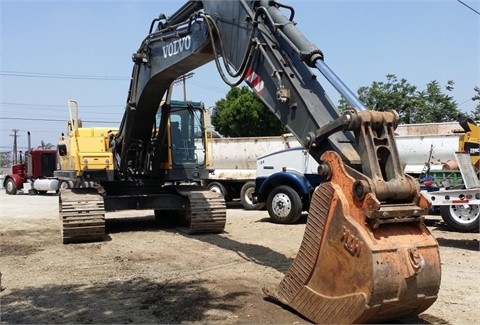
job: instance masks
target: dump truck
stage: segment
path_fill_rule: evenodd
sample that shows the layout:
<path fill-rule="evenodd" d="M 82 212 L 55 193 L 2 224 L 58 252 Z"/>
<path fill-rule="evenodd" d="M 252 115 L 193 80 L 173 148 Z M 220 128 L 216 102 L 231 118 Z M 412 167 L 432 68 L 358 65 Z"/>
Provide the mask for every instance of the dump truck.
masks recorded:
<path fill-rule="evenodd" d="M 211 169 L 208 179 L 203 181 L 204 186 L 211 190 L 222 194 L 227 202 L 235 199 L 239 199 L 244 209 L 249 210 L 263 209 L 264 204 L 260 203 L 254 203 L 252 196 L 255 188 L 256 170 L 256 163 L 258 158 L 265 155 L 270 152 L 273 152 L 299 145 L 298 141 L 294 138 L 292 134 L 284 134 L 278 136 L 256 137 L 251 137 L 213 138 L 208 141 L 209 151 L 209 164 L 208 168 Z"/>

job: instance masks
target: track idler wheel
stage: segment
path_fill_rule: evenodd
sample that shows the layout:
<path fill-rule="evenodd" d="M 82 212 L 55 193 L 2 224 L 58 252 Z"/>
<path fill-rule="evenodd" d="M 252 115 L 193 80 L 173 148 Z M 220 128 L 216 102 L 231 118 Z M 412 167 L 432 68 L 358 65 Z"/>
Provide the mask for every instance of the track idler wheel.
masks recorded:
<path fill-rule="evenodd" d="M 279 302 L 292 308 L 315 323 L 370 323 L 416 315 L 430 307 L 437 298 L 440 282 L 440 262 L 438 245 L 420 218 L 416 221 L 390 223 L 372 227 L 366 218 L 366 210 L 370 206 L 365 200 L 371 199 L 371 192 L 362 201 L 354 197 L 355 179 L 348 175 L 338 155 L 333 152 L 326 152 L 321 159 L 327 162 L 331 170 L 331 179 L 321 185 L 316 189 L 312 199 L 303 240 L 298 254 L 277 288 L 264 288 L 264 293 Z M 401 203 L 395 211 L 403 209 Z"/>

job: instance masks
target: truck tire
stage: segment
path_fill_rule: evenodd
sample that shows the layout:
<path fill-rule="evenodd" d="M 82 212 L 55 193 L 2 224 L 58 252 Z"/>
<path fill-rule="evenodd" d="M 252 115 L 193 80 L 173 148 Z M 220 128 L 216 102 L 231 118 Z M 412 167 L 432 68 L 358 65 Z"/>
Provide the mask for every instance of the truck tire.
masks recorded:
<path fill-rule="evenodd" d="M 9 178 L 6 182 L 5 187 L 6 193 L 10 195 L 15 195 L 17 192 L 17 188 L 15 183 L 13 179 L 11 178 Z"/>
<path fill-rule="evenodd" d="M 251 181 L 244 184 L 241 189 L 240 195 L 240 199 L 243 206 L 245 210 L 258 210 L 262 209 L 265 205 L 265 203 L 264 202 L 258 203 L 253 203 L 253 195 L 255 188 L 255 183 Z"/>
<path fill-rule="evenodd" d="M 459 205 L 441 206 L 440 210 L 442 218 L 447 226 L 456 231 L 465 232 L 478 232 L 479 230 L 480 209 L 480 205 L 471 205 L 465 204 L 463 205 Z"/>
<path fill-rule="evenodd" d="M 71 189 L 71 187 L 69 181 L 61 180 L 60 179 L 57 192 L 61 189 Z"/>
<path fill-rule="evenodd" d="M 208 189 L 208 190 L 221 194 L 224 198 L 226 202 L 231 200 L 229 199 L 228 193 L 224 185 L 219 182 L 211 182 L 213 183 L 209 183 L 207 187 Z"/>
<path fill-rule="evenodd" d="M 269 195 L 267 201 L 267 209 L 269 213 L 270 217 L 274 223 L 285 224 L 292 224 L 298 221 L 301 216 L 302 210 L 302 202 L 300 197 L 298 193 L 289 186 L 282 185 L 273 189 Z"/>

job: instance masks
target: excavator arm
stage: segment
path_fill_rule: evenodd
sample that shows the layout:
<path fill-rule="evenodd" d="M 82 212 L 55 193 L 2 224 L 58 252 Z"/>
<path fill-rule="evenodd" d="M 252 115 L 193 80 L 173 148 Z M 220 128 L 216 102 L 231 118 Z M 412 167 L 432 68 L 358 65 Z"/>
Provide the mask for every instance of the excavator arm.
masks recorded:
<path fill-rule="evenodd" d="M 436 299 L 440 281 L 440 263 L 437 243 L 423 223 L 423 217 L 430 205 L 415 180 L 403 173 L 400 165 L 394 136 L 397 120 L 397 113 L 369 111 L 330 69 L 325 63 L 323 53 L 305 38 L 295 25 L 293 8 L 275 1 L 190 1 L 170 16 L 161 15 L 152 22 L 149 33 L 133 57 L 134 65 L 124 118 L 113 144 L 117 167 L 122 178 L 137 172 L 134 167 L 144 165 L 137 160 L 150 160 L 148 146 L 151 141 L 156 112 L 163 98 L 167 104 L 161 107 L 167 111 L 171 86 L 176 78 L 213 60 L 223 81 L 233 86 L 245 81 L 265 104 L 310 152 L 320 165 L 319 172 L 327 180 L 315 190 L 300 251 L 278 287 L 263 289 L 267 295 L 294 309 L 316 323 L 346 323 L 373 322 L 418 314 L 428 308 Z M 340 114 L 313 73 L 314 68 L 318 70 L 353 107 L 350 111 Z M 155 140 L 162 139 L 161 133 Z"/>
<path fill-rule="evenodd" d="M 125 113 L 116 142 L 117 152 L 121 152 L 120 169 L 125 174 L 130 154 L 145 147 L 151 136 L 151 125 L 160 102 L 174 80 L 184 74 L 211 61 L 215 61 L 220 74 L 227 83 L 235 85 L 245 81 L 255 90 L 262 100 L 305 146 L 311 146 L 311 132 L 339 117 L 338 111 L 329 99 L 310 67 L 323 58 L 321 51 L 308 41 L 296 28 L 293 21 L 285 18 L 276 5 L 270 7 L 267 2 L 253 2 L 252 7 L 245 1 L 190 1 L 169 18 L 159 19 L 156 26 L 152 23 L 151 31 L 133 57 L 135 64 Z M 326 141 L 325 145 L 311 148 L 312 152 L 318 151 L 317 157 L 325 150 L 332 149 L 339 153 L 344 159 L 354 164 L 359 164 L 359 157 L 352 146 L 353 138 L 350 134 L 340 132 Z"/>

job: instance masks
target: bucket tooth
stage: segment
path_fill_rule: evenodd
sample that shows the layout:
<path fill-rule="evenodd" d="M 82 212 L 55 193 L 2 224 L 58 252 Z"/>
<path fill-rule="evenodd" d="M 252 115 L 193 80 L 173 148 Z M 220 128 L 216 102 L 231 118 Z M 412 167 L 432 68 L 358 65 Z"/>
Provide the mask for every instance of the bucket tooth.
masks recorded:
<path fill-rule="evenodd" d="M 423 223 L 422 217 L 415 221 L 382 224 L 374 229 L 367 220 L 365 209 L 359 201 L 354 198 L 352 188 L 355 180 L 346 173 L 340 160 L 335 158 L 330 163 L 337 176 L 319 186 L 315 191 L 312 199 L 303 240 L 298 254 L 279 285 L 275 288 L 264 288 L 264 294 L 292 308 L 315 323 L 369 323 L 417 315 L 431 306 L 437 297 L 440 281 L 440 262 L 438 244 Z"/>

